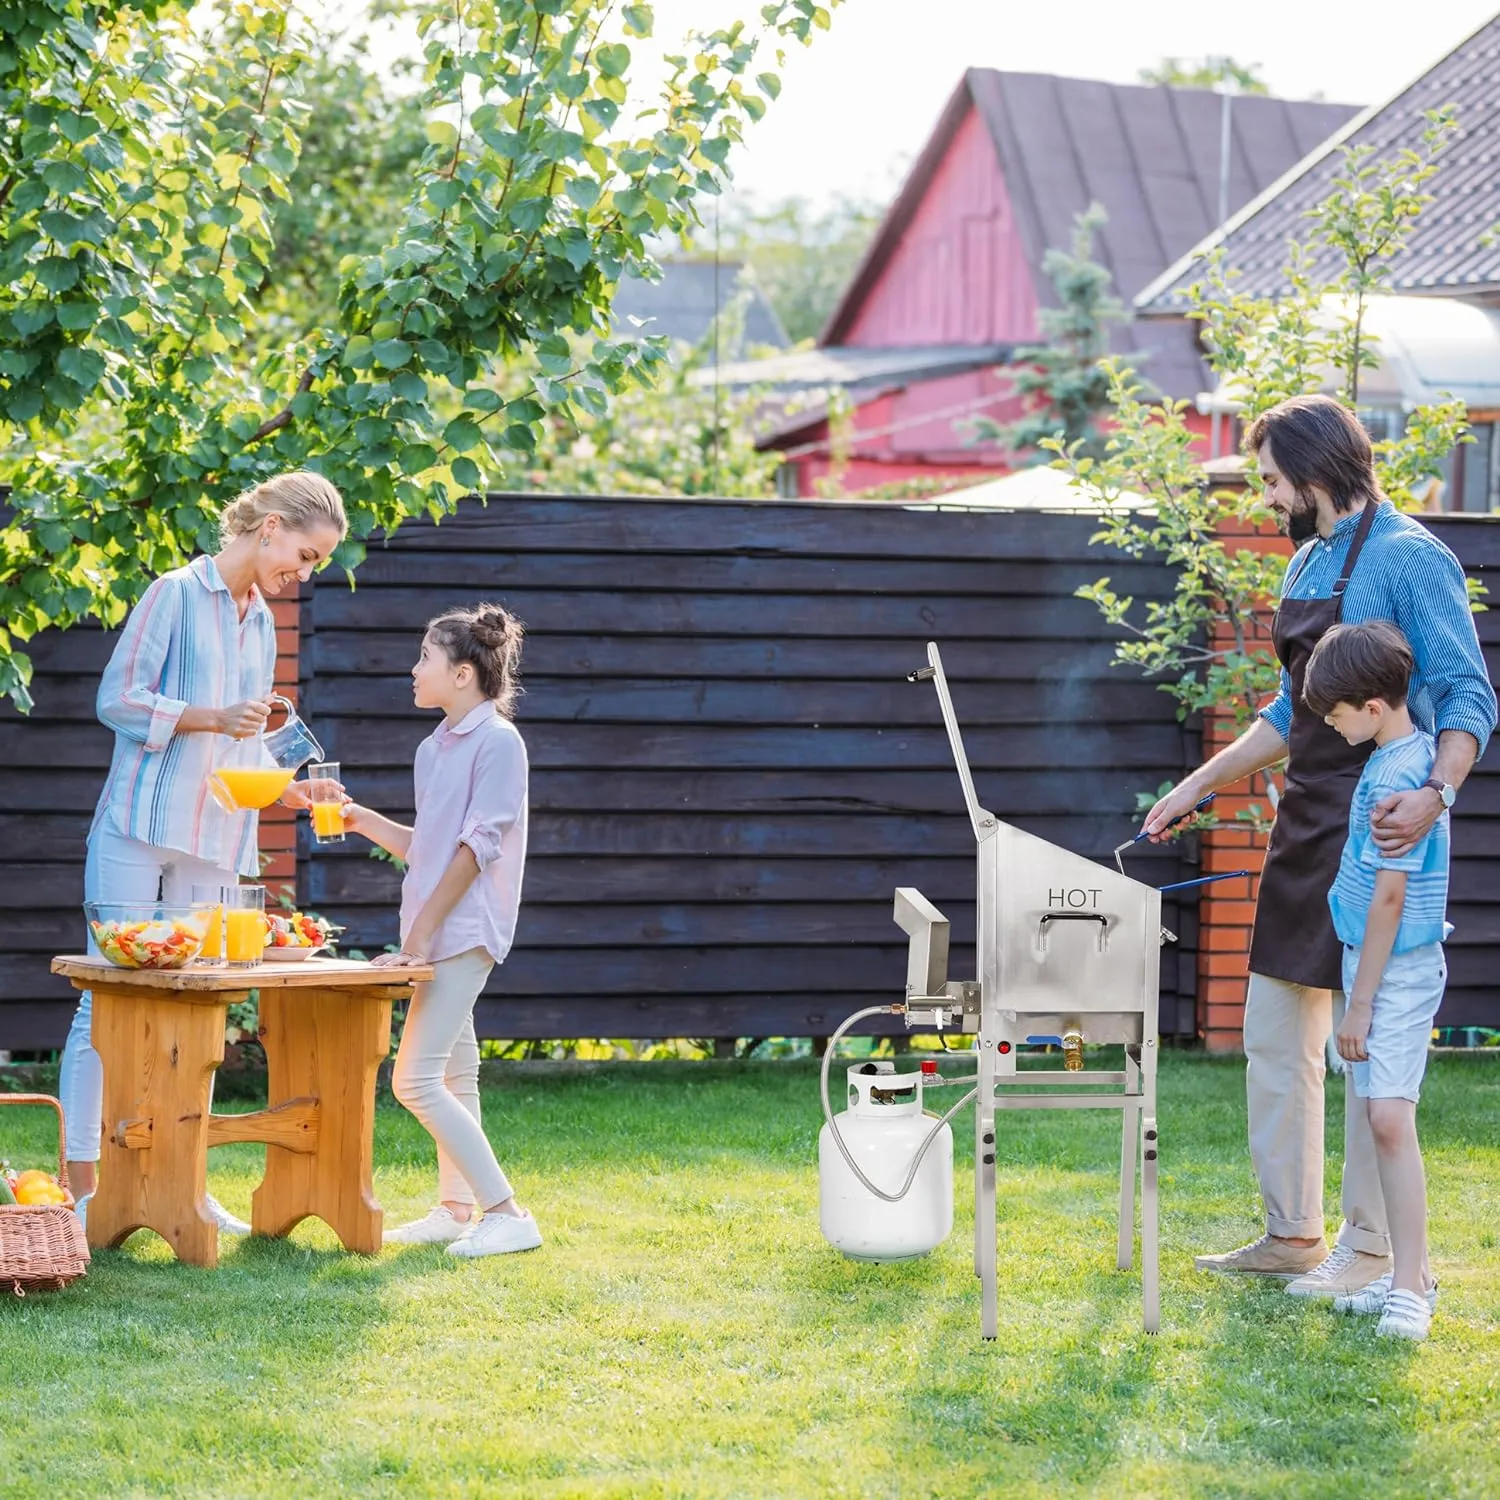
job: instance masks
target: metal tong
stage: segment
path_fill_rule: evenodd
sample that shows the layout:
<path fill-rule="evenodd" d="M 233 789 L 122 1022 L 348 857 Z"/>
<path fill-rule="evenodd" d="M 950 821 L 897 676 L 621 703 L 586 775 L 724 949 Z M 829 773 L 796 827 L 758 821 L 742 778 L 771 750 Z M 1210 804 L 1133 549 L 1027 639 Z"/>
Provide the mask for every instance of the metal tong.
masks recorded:
<path fill-rule="evenodd" d="M 1236 870 L 1173 883 L 1158 888 L 1163 892 L 1176 891 L 1201 886 L 1221 880 L 1241 877 L 1250 874 L 1249 870 Z M 1189 811 L 1171 820 L 1160 832 L 1167 830 L 1205 810 L 1216 798 L 1216 792 L 1210 792 Z M 1149 837 L 1148 833 L 1143 831 L 1115 848 L 1113 852 L 1117 870 L 1124 875 L 1122 857 L 1123 852 Z"/>

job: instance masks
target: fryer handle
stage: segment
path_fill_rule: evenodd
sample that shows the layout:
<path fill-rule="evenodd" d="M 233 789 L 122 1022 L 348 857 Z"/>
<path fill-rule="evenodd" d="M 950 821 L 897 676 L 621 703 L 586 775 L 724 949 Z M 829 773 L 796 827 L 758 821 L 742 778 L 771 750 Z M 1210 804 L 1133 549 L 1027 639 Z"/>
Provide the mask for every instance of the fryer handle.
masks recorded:
<path fill-rule="evenodd" d="M 1105 952 L 1109 923 L 1109 919 L 1104 913 L 1090 912 L 1050 912 L 1042 915 L 1039 920 L 1040 945 L 1045 952 L 1047 945 L 1047 924 L 1053 921 L 1091 921 L 1100 923 L 1100 930 L 1098 936 L 1098 952 Z"/>

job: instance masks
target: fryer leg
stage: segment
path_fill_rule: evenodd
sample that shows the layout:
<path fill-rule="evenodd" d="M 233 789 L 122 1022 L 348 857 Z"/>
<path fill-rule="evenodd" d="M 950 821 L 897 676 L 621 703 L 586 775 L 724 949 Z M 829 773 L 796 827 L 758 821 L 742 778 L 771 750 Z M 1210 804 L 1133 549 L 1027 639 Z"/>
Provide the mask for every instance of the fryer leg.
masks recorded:
<path fill-rule="evenodd" d="M 1141 1110 L 1139 1102 L 1128 1102 L 1122 1110 L 1122 1136 L 1119 1213 L 1117 1247 L 1117 1265 L 1120 1270 L 1128 1270 L 1132 1266 L 1134 1237 L 1134 1197 L 1137 1153 L 1139 1149 Z M 1140 1070 L 1128 1047 L 1125 1058 L 1125 1092 L 1127 1096 L 1139 1094 Z"/>
<path fill-rule="evenodd" d="M 976 1209 L 976 1259 L 982 1294 L 982 1337 L 988 1341 L 996 1338 L 998 1330 L 997 1244 L 995 1150 L 995 1121 L 993 1113 L 981 1113 L 979 1117 L 977 1194 Z M 992 1084 L 989 1098 L 994 1094 Z"/>

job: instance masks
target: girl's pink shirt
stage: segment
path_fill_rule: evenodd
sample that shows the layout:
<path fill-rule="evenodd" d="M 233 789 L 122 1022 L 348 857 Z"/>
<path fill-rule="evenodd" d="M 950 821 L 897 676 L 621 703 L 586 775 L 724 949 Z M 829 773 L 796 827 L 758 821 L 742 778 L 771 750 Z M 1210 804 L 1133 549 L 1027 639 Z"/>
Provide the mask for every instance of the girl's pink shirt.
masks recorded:
<path fill-rule="evenodd" d="M 441 723 L 418 748 L 414 766 L 416 816 L 402 891 L 400 930 L 403 941 L 461 845 L 470 848 L 480 869 L 478 876 L 440 927 L 427 958 L 436 962 L 482 946 L 498 964 L 511 948 L 519 909 L 526 850 L 528 815 L 528 763 L 524 743 L 514 724 L 484 702 L 453 727 Z"/>

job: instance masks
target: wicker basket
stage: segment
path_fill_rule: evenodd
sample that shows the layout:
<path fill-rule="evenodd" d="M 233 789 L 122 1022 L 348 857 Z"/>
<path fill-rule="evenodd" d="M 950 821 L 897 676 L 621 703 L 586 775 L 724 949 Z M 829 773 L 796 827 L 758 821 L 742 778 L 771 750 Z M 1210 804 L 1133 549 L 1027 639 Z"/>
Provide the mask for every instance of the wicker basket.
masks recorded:
<path fill-rule="evenodd" d="M 68 1195 L 66 1205 L 0 1205 L 0 1295 L 8 1291 L 19 1297 L 30 1291 L 60 1289 L 85 1274 L 90 1257 L 82 1224 L 74 1211 L 66 1174 L 63 1116 L 59 1100 L 51 1096 L 34 1094 L 0 1095 L 0 1105 L 48 1105 L 57 1112 L 59 1132 L 59 1182 Z"/>

